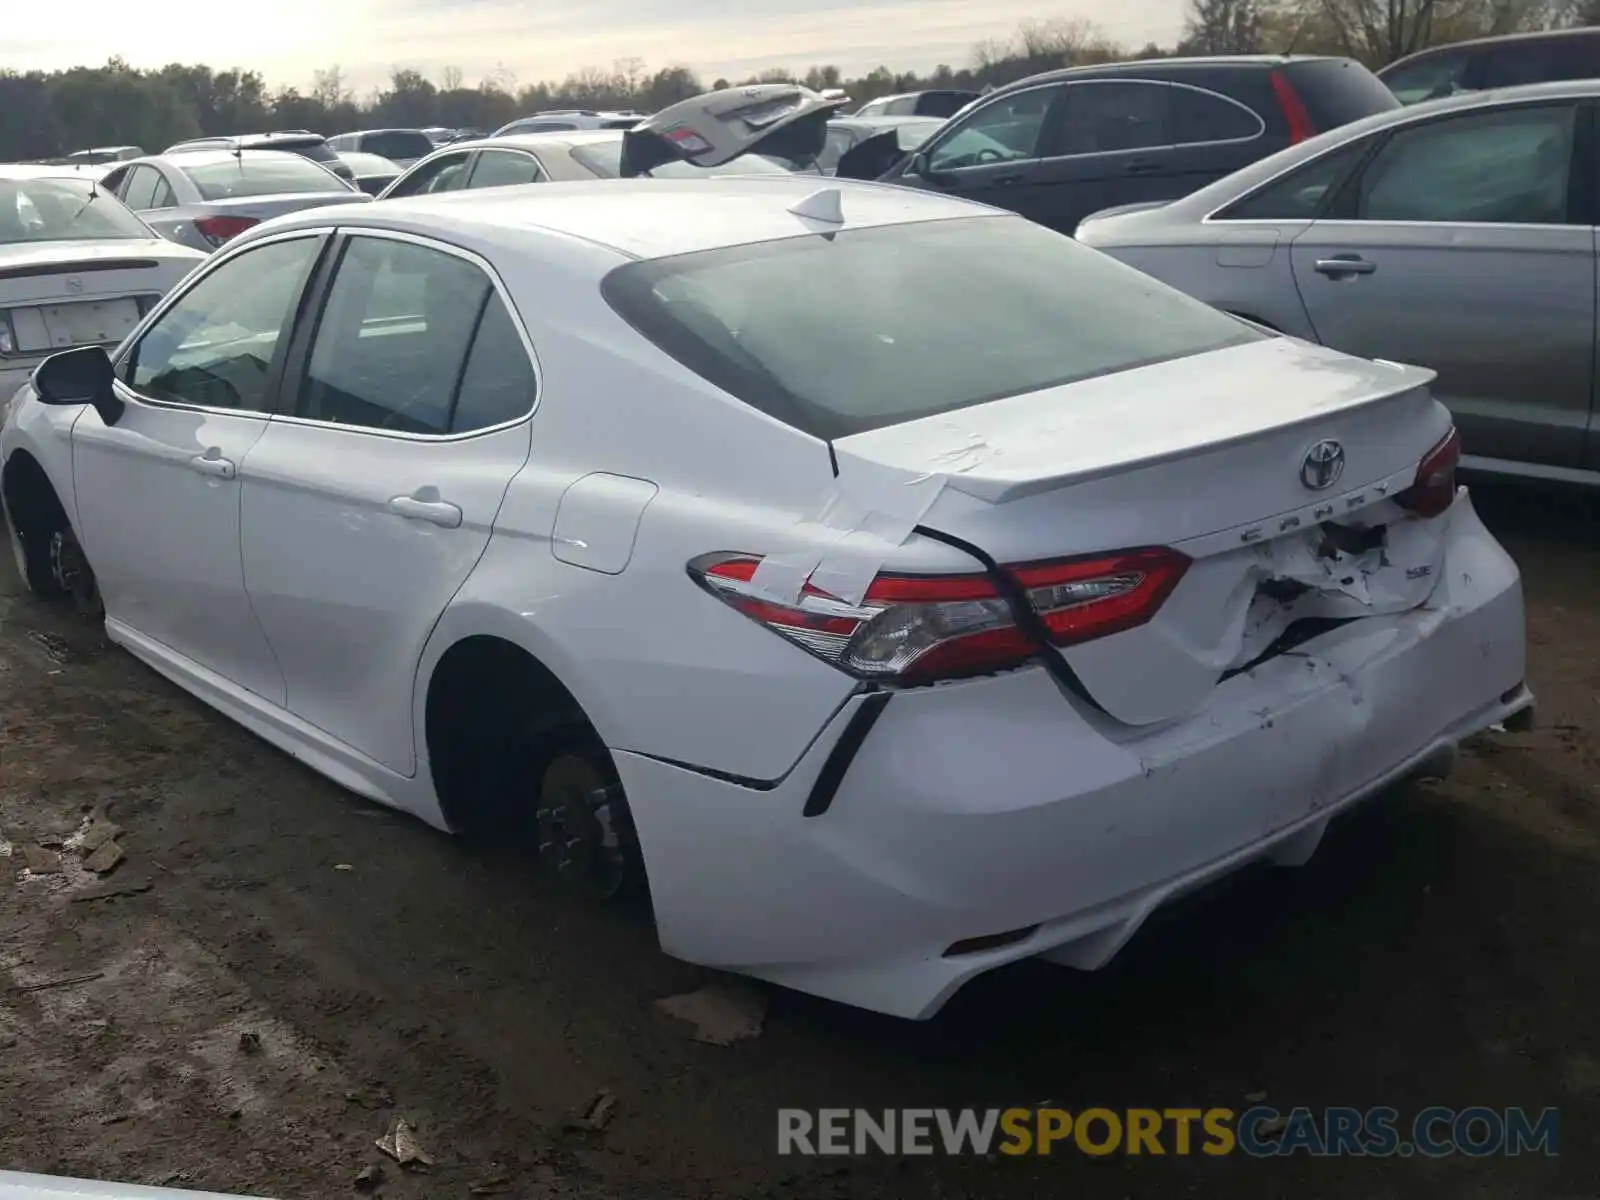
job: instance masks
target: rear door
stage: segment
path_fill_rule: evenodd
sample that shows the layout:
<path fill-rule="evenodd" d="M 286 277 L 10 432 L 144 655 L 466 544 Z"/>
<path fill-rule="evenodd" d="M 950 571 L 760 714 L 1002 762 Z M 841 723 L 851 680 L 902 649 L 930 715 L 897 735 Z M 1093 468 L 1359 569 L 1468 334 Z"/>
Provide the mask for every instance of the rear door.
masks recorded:
<path fill-rule="evenodd" d="M 1048 84 L 1004 94 L 977 108 L 942 131 L 894 182 L 941 192 L 1011 210 L 1043 224 L 1052 224 L 1053 204 L 1049 189 L 1038 187 L 1041 149 L 1066 93 L 1065 84 Z"/>
<path fill-rule="evenodd" d="M 1454 411 L 1466 455 L 1570 467 L 1578 466 L 1590 417 L 1596 310 L 1595 234 L 1589 217 L 1590 173 L 1580 168 L 1592 114 L 1574 101 L 1478 109 L 1408 124 L 1392 134 L 1342 190 L 1331 218 L 1317 220 L 1292 246 L 1293 273 L 1317 337 L 1326 344 L 1355 354 L 1423 365 L 1439 372 L 1434 393 Z"/>
<path fill-rule="evenodd" d="M 345 240 L 331 277 L 318 285 L 320 311 L 297 337 L 285 375 L 285 408 L 241 463 L 243 561 L 251 603 L 285 677 L 288 710 L 365 756 L 403 775 L 415 770 L 410 698 L 416 665 L 430 630 L 485 550 L 506 486 L 528 458 L 535 379 L 530 351 L 507 298 L 481 260 L 453 248 L 413 238 L 364 233 Z"/>
<path fill-rule="evenodd" d="M 1176 199 L 1255 160 L 1262 155 L 1266 123 L 1247 106 L 1209 89 L 1156 80 L 1083 80 L 1069 85 L 1060 118 L 1052 123 L 1033 186 L 1047 197 L 1045 223 L 1069 233 L 1088 214 L 1118 205 Z"/>

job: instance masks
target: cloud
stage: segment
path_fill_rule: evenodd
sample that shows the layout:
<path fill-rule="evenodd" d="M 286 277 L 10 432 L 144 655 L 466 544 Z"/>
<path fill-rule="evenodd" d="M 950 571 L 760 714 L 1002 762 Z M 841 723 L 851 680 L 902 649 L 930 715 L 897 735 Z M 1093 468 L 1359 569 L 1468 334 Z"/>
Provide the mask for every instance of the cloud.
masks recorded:
<path fill-rule="evenodd" d="M 16 69 L 47 69 L 98 63 L 117 53 L 142 68 L 178 61 L 259 69 L 272 84 L 307 85 L 314 71 L 338 63 L 350 85 L 362 90 L 382 84 L 393 67 L 412 67 L 434 77 L 447 66 L 459 67 L 469 83 L 505 69 L 524 82 L 563 76 L 586 65 L 605 66 L 622 57 L 637 57 L 654 67 L 683 63 L 710 77 L 746 73 L 774 66 L 834 63 L 849 73 L 879 65 L 924 70 L 942 61 L 964 66 L 976 41 L 1009 35 L 1025 19 L 1088 17 L 1110 35 L 1129 44 L 1174 40 L 1181 26 L 1182 0 L 1057 0 L 1048 8 L 1023 0 L 742 0 L 738 6 L 717 5 L 711 0 L 595 0 L 578 9 L 549 0 L 274 0 L 269 18 L 252 21 L 246 37 L 233 21 L 219 20 L 215 0 L 151 0 L 131 11 L 124 0 L 75 0 L 71 34 L 44 5 L 10 14 L 4 65 Z"/>

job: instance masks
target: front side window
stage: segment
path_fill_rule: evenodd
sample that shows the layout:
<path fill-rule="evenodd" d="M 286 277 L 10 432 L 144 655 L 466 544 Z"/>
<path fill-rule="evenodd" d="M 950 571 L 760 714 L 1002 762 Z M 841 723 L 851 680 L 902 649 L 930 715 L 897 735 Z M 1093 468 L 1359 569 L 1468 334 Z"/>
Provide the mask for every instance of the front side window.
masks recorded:
<path fill-rule="evenodd" d="M 818 438 L 830 439 L 1260 339 L 1264 334 L 1133 269 L 1020 217 L 1006 215 L 917 222 L 726 248 L 625 265 L 608 274 L 601 290 L 612 307 L 647 340 L 743 402 Z M 961 303 L 951 304 L 952 280 L 960 280 Z M 1067 420 L 1073 399 L 1064 393 L 1060 409 Z"/>
<path fill-rule="evenodd" d="M 206 201 L 266 195 L 345 191 L 347 187 L 328 171 L 300 155 L 274 151 L 257 151 L 243 150 L 237 154 L 181 167 Z"/>
<path fill-rule="evenodd" d="M 939 140 L 929 153 L 928 169 L 938 171 L 1032 158 L 1038 155 L 1041 135 L 1052 104 L 1063 90 L 1059 87 L 1040 87 L 1012 94 L 993 101 L 970 114 L 957 129 Z"/>
<path fill-rule="evenodd" d="M 1068 88 L 1063 119 L 1047 155 L 1064 156 L 1150 149 L 1172 143 L 1169 127 L 1174 89 L 1164 84 L 1133 81 L 1089 81 Z"/>
<path fill-rule="evenodd" d="M 440 156 L 421 164 L 398 181 L 388 196 L 397 197 L 437 193 L 458 190 L 464 185 L 466 177 L 465 169 L 471 152 L 463 151 Z"/>
<path fill-rule="evenodd" d="M 1270 183 L 1259 191 L 1237 202 L 1218 215 L 1218 220 L 1313 220 L 1359 162 L 1370 142 L 1362 140 L 1328 153 Z"/>
<path fill-rule="evenodd" d="M 0 179 L 0 245 L 85 239 L 98 240 L 149 238 L 152 232 L 117 199 L 85 178 L 37 178 L 33 179 Z"/>
<path fill-rule="evenodd" d="M 1376 221 L 1474 222 L 1521 224 L 1561 224 L 1567 221 L 1569 179 L 1574 140 L 1575 107 L 1559 106 L 1513 108 L 1453 117 L 1401 129 L 1391 137 L 1366 168 L 1358 188 L 1355 218 Z"/>
<path fill-rule="evenodd" d="M 470 432 L 527 413 L 533 404 L 532 367 L 502 300 L 481 268 L 457 256 L 405 241 L 357 236 L 348 243 L 319 321 L 306 374 L 301 384 L 295 414 L 310 419 L 371 429 L 433 435 Z"/>
<path fill-rule="evenodd" d="M 516 151 L 502 150 L 485 150 L 480 153 L 471 175 L 469 185 L 473 189 L 499 187 L 540 182 L 545 176 L 534 156 Z"/>
<path fill-rule="evenodd" d="M 1466 78 L 1471 59 L 1466 53 L 1436 55 L 1385 75 L 1383 81 L 1401 103 L 1407 105 L 1449 96 L 1466 89 Z"/>
<path fill-rule="evenodd" d="M 272 405 L 267 390 L 270 368 L 320 244 L 314 236 L 270 243 L 246 250 L 205 275 L 157 319 L 134 346 L 120 374 L 137 391 L 156 400 L 246 412 L 267 411 Z"/>

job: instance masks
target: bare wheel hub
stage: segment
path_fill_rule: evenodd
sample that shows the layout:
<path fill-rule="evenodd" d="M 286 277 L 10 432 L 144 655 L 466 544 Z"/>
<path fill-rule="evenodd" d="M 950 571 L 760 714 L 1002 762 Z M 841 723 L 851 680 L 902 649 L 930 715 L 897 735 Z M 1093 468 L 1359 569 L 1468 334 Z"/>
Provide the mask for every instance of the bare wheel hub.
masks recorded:
<path fill-rule="evenodd" d="M 583 757 L 564 755 L 553 760 L 545 774 L 536 815 L 540 856 L 565 880 L 597 898 L 610 899 L 624 890 L 635 870 L 634 843 L 621 784 L 609 779 L 595 764 Z"/>
<path fill-rule="evenodd" d="M 51 574 L 59 587 L 72 597 L 79 610 L 87 614 L 97 613 L 100 606 L 97 584 L 92 569 L 73 532 L 69 529 L 58 529 L 52 533 L 49 545 L 49 557 Z"/>

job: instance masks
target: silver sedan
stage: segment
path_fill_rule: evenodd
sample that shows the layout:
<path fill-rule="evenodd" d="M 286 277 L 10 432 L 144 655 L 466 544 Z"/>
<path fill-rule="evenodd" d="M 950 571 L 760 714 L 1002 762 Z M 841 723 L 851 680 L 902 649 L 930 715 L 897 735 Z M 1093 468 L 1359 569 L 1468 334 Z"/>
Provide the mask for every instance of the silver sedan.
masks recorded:
<path fill-rule="evenodd" d="M 1108 210 L 1085 220 L 1078 239 L 1235 315 L 1361 356 L 1420 364 L 1439 371 L 1435 393 L 1453 410 L 1471 468 L 1600 486 L 1600 441 L 1589 433 L 1595 421 L 1597 161 L 1594 113 L 1600 82 L 1594 79 L 1462 95 L 1374 116 L 1301 143 L 1173 203 Z"/>
<path fill-rule="evenodd" d="M 101 179 L 101 186 L 114 193 L 148 225 L 165 238 L 209 253 L 252 225 L 281 214 L 324 205 L 371 201 L 370 197 L 310 159 L 286 151 L 209 149 L 150 156 L 120 165 Z"/>

